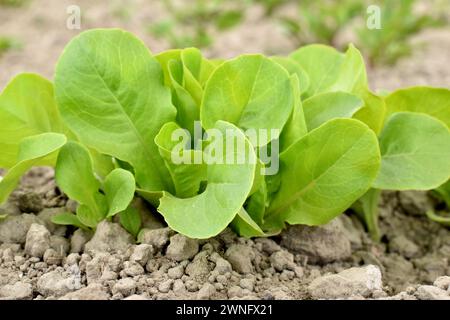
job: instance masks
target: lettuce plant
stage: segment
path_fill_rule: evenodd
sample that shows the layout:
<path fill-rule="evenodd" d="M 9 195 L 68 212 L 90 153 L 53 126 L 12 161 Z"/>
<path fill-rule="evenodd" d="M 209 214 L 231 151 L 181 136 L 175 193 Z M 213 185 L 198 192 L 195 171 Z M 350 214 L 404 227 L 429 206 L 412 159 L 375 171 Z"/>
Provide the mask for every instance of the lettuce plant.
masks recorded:
<path fill-rule="evenodd" d="M 449 179 L 450 137 L 448 126 L 448 89 L 414 88 L 392 93 L 386 98 L 377 96 L 369 90 L 363 60 L 358 50 L 351 45 L 345 54 L 323 45 L 312 45 L 301 48 L 287 57 L 268 57 L 258 54 L 242 55 L 228 61 L 207 59 L 195 48 L 166 51 L 155 55 L 134 35 L 118 29 L 100 29 L 83 32 L 69 43 L 58 61 L 54 84 L 34 74 L 21 74 L 11 81 L 0 96 L 0 145 L 4 151 L 0 156 L 0 166 L 9 170 L 0 183 L 0 202 L 5 201 L 25 171 L 35 165 L 54 165 L 57 185 L 79 205 L 76 213 L 65 213 L 55 217 L 53 222 L 94 229 L 100 221 L 119 215 L 121 224 L 134 236 L 140 231 L 140 214 L 132 205 L 133 197 L 142 197 L 160 213 L 171 228 L 191 238 L 206 238 L 216 235 L 229 225 L 243 237 L 266 236 L 278 233 L 288 224 L 322 225 L 328 222 L 352 206 L 360 211 L 366 219 L 370 230 L 375 229 L 377 196 L 380 189 L 431 189 L 439 187 Z"/>

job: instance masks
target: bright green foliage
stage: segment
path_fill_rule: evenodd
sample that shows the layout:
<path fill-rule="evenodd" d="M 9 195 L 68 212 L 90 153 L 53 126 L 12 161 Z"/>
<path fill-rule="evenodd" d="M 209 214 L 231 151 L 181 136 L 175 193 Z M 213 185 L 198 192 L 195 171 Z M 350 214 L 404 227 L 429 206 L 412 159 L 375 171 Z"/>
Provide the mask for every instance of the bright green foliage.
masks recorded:
<path fill-rule="evenodd" d="M 373 186 L 380 189 L 403 190 L 427 190 L 435 188 L 447 181 L 450 176 L 450 132 L 445 124 L 434 118 L 427 115 L 407 112 L 394 113 L 388 120 L 380 136 L 380 146 L 382 159 L 380 172 Z"/>
<path fill-rule="evenodd" d="M 136 238 L 140 230 L 141 226 L 141 218 L 140 214 L 138 210 L 131 206 L 128 207 L 128 208 L 120 213 L 120 222 L 123 227 Z"/>
<path fill-rule="evenodd" d="M 446 203 L 448 208 L 450 208 L 450 180 L 448 181 L 434 190 Z"/>
<path fill-rule="evenodd" d="M 369 128 L 357 120 L 347 119 L 335 119 L 326 123 L 299 140 L 280 155 L 281 164 L 280 168 L 281 182 L 280 188 L 270 205 L 267 214 L 268 222 L 272 223 L 280 219 L 292 224 L 298 224 L 317 225 L 326 223 L 341 213 L 357 199 L 366 192 L 378 172 L 379 162 L 379 153 L 376 136 Z M 293 172 L 302 172 L 302 175 L 294 175 Z"/>
<path fill-rule="evenodd" d="M 79 204 L 76 215 L 76 219 L 84 225 L 93 228 L 101 221 L 127 209 L 134 196 L 135 188 L 135 183 L 133 175 L 128 171 L 121 169 L 115 169 L 106 177 L 103 184 L 96 178 L 93 169 L 93 164 L 88 150 L 81 145 L 75 142 L 69 142 L 59 151 L 58 160 L 56 166 L 56 181 L 59 187 L 72 199 L 76 200 Z M 72 217 L 67 214 L 63 214 L 63 216 L 56 218 L 60 221 L 76 225 L 77 221 Z"/>
<path fill-rule="evenodd" d="M 76 213 L 64 213 L 52 218 L 55 223 L 94 229 L 100 221 L 117 216 L 123 227 L 136 237 L 142 227 L 141 214 L 130 204 L 135 196 L 143 197 L 161 214 L 172 229 L 192 238 L 208 238 L 216 235 L 229 226 L 243 237 L 270 236 L 280 232 L 286 224 L 320 225 L 328 222 L 352 206 L 364 219 L 375 238 L 380 236 L 377 226 L 377 203 L 382 189 L 400 190 L 436 188 L 444 199 L 448 199 L 448 182 L 450 175 L 449 90 L 420 87 L 397 91 L 382 98 L 369 90 L 363 58 L 353 45 L 344 54 L 324 45 L 313 45 L 301 48 L 287 57 L 266 57 L 262 55 L 243 55 L 230 60 L 208 60 L 195 48 L 165 51 L 154 57 L 141 41 L 131 34 L 117 29 L 86 31 L 73 39 L 64 50 L 56 68 L 55 93 L 50 82 L 36 75 L 22 74 L 11 81 L 0 96 L 0 166 L 9 170 L 0 183 L 0 202 L 4 202 L 24 172 L 34 165 L 56 165 L 56 182 L 63 192 L 79 203 Z M 429 213 L 434 220 L 444 222 L 445 216 Z M 260 136 L 258 130 L 268 130 Z"/>
<path fill-rule="evenodd" d="M 182 2 L 174 0 L 163 0 L 162 3 L 166 10 L 167 18 L 154 23 L 149 26 L 149 31 L 154 37 L 166 39 L 171 47 L 182 48 L 193 46 L 201 48 L 207 47 L 213 44 L 213 33 L 230 29 L 236 26 L 243 20 L 246 6 L 249 0 L 212 0 L 194 0 L 187 2 Z"/>
<path fill-rule="evenodd" d="M 66 123 L 79 137 L 82 143 L 99 151 L 131 164 L 136 172 L 136 180 L 140 187 L 151 191 L 172 190 L 173 186 L 157 147 L 153 140 L 163 124 L 175 119 L 176 111 L 171 102 L 170 92 L 163 84 L 163 75 L 160 65 L 141 41 L 129 33 L 116 29 L 88 31 L 73 39 L 64 51 L 58 63 L 55 80 L 56 99 Z"/>
<path fill-rule="evenodd" d="M 330 92 L 316 95 L 310 98 L 305 100 L 303 104 L 304 114 L 308 130 L 312 130 L 318 127 L 327 121 L 336 118 L 351 118 L 363 105 L 363 101 L 355 95 L 343 92 Z"/>
<path fill-rule="evenodd" d="M 206 85 L 202 103 L 200 117 L 204 129 L 212 128 L 218 120 L 228 121 L 245 130 L 250 129 L 277 129 L 281 130 L 287 121 L 292 111 L 294 103 L 291 81 L 288 73 L 280 65 L 261 55 L 244 55 L 220 65 L 211 76 Z M 271 140 L 279 137 L 274 136 L 257 142 L 259 146 L 265 145 Z"/>
<path fill-rule="evenodd" d="M 387 117 L 393 113 L 406 111 L 424 113 L 429 115 L 442 121 L 450 128 L 450 90 L 442 88 L 422 87 L 412 87 L 410 88 L 397 90 L 386 97 L 386 105 Z"/>
<path fill-rule="evenodd" d="M 42 134 L 27 137 L 22 140 L 19 145 L 17 159 L 17 163 L 7 171 L 7 174 L 0 181 L 0 203 L 4 202 L 17 185 L 22 175 L 33 166 L 40 166 L 53 165 L 55 160 L 55 156 L 57 152 L 66 142 L 66 138 L 64 135 L 56 133 L 44 133 Z"/>
<path fill-rule="evenodd" d="M 0 117 L 1 121 L 0 132 L 0 167 L 9 168 L 13 166 L 16 162 L 19 149 L 19 143 L 24 138 L 46 132 L 59 132 L 64 133 L 63 125 L 53 97 L 53 88 L 52 83 L 38 75 L 32 74 L 20 74 L 8 83 L 0 96 Z"/>
<path fill-rule="evenodd" d="M 252 147 L 241 131 L 232 124 L 219 120 L 214 127 L 224 133 L 223 139 L 235 137 L 237 146 L 244 142 L 244 148 L 233 148 L 232 152 L 235 157 L 245 159 L 242 164 L 236 163 L 216 163 L 208 164 L 206 168 L 206 179 L 207 185 L 205 190 L 197 196 L 185 199 L 177 198 L 166 191 L 160 201 L 159 210 L 171 228 L 188 236 L 196 238 L 206 238 L 216 235 L 226 227 L 234 218 L 241 208 L 251 190 L 255 174 L 256 165 L 254 161 L 256 157 Z M 210 148 L 206 148 L 203 153 L 205 157 L 212 157 L 215 149 L 214 144 L 219 148 L 223 148 L 224 156 L 227 157 L 226 141 L 213 141 Z"/>

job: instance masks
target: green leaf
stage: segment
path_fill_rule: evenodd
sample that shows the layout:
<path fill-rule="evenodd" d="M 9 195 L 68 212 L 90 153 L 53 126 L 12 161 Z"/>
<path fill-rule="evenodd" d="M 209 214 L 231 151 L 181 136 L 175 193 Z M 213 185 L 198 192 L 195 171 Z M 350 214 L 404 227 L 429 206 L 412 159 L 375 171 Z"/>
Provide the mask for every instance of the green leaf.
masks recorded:
<path fill-rule="evenodd" d="M 95 227 L 97 223 L 104 219 L 106 216 L 108 208 L 105 196 L 99 192 L 101 185 L 94 175 L 91 156 L 86 148 L 80 144 L 75 142 L 68 142 L 59 152 L 55 173 L 56 182 L 63 192 L 67 194 L 69 198 L 77 201 L 80 205 L 77 210 L 77 214 L 81 222 L 90 227 Z"/>
<path fill-rule="evenodd" d="M 267 195 L 267 186 L 264 180 L 260 187 L 260 188 L 247 199 L 245 206 L 246 211 L 249 215 L 258 225 L 262 226 L 264 223 L 264 216 L 267 206 L 268 202 Z"/>
<path fill-rule="evenodd" d="M 0 204 L 6 201 L 11 192 L 14 190 L 19 182 L 22 175 L 33 166 L 38 166 L 53 165 L 57 151 L 66 143 L 67 139 L 63 134 L 53 133 L 44 133 L 23 138 L 19 145 L 17 161 L 17 164 L 7 171 L 7 174 L 0 181 Z"/>
<path fill-rule="evenodd" d="M 72 40 L 65 49 L 57 65 L 55 84 L 56 98 L 63 117 L 68 125 L 79 137 L 83 144 L 94 149 L 103 154 L 109 155 L 131 164 L 135 168 L 137 182 L 140 187 L 150 191 L 173 190 L 172 182 L 154 140 L 163 124 L 175 119 L 176 111 L 171 102 L 170 91 L 163 85 L 163 75 L 160 65 L 142 42 L 130 33 L 116 29 L 99 29 L 84 32 Z"/>
<path fill-rule="evenodd" d="M 327 223 L 346 209 L 367 191 L 375 178 L 380 164 L 380 157 L 377 139 L 372 130 L 362 123 L 353 119 L 335 119 L 327 122 L 298 141 L 280 155 L 280 172 L 281 184 L 271 203 L 266 215 L 266 226 L 279 228 L 280 221 L 286 221 L 291 224 L 321 225 Z"/>
<path fill-rule="evenodd" d="M 450 216 L 442 216 L 437 214 L 432 210 L 427 210 L 426 213 L 427 217 L 431 220 L 439 223 L 446 226 L 450 226 Z"/>
<path fill-rule="evenodd" d="M 446 203 L 448 208 L 450 208 L 450 180 L 440 186 L 434 190 Z"/>
<path fill-rule="evenodd" d="M 380 137 L 380 148 L 382 157 L 381 168 L 373 187 L 386 190 L 426 190 L 435 188 L 444 183 L 450 178 L 450 133 L 448 127 L 442 122 L 428 115 L 408 112 L 400 112 L 394 114 L 388 119 Z"/>
<path fill-rule="evenodd" d="M 362 100 L 356 96 L 345 92 L 330 92 L 319 94 L 305 100 L 303 104 L 303 110 L 308 130 L 313 130 L 326 122 L 335 118 L 351 118 L 364 104 Z"/>
<path fill-rule="evenodd" d="M 187 160 L 197 158 L 201 159 L 202 154 L 202 150 L 186 150 L 186 143 L 189 143 L 189 136 L 175 123 L 171 122 L 164 125 L 155 139 L 155 143 L 158 145 L 160 154 L 163 158 L 170 173 L 175 186 L 176 196 L 183 198 L 194 196 L 199 192 L 201 182 L 206 180 L 206 163 L 173 163 L 174 159 L 181 161 L 187 158 Z M 177 133 L 182 134 L 182 136 L 173 136 Z M 174 142 L 173 138 L 175 137 L 179 137 Z M 177 140 L 181 137 L 181 141 Z"/>
<path fill-rule="evenodd" d="M 403 111 L 424 113 L 434 117 L 442 121 L 450 128 L 450 90 L 443 88 L 421 87 L 410 87 L 412 88 L 401 89 L 392 93 L 386 98 L 387 116 L 389 116 L 394 113 Z"/>
<path fill-rule="evenodd" d="M 51 217 L 51 221 L 56 224 L 61 225 L 71 225 L 79 228 L 86 229 L 86 226 L 82 223 L 81 222 L 75 214 L 67 212 L 65 212 Z"/>
<path fill-rule="evenodd" d="M 352 93 L 360 93 L 368 88 L 366 71 L 364 60 L 360 52 L 351 44 L 350 45 L 344 56 L 344 58 L 341 65 L 339 62 L 339 68 L 334 82 L 326 91 L 342 91 Z"/>
<path fill-rule="evenodd" d="M 299 63 L 308 75 L 310 82 L 309 88 L 306 92 L 306 96 L 309 97 L 322 92 L 326 92 L 335 82 L 341 69 L 340 69 L 345 57 L 334 48 L 322 45 L 309 45 L 301 48 L 291 54 L 290 58 Z"/>
<path fill-rule="evenodd" d="M 280 139 L 280 146 L 281 150 L 284 150 L 302 137 L 307 134 L 307 127 L 305 119 L 304 112 L 301 99 L 300 86 L 299 82 L 298 77 L 294 75 L 291 79 L 294 97 L 294 107 L 290 116 L 281 134 Z"/>
<path fill-rule="evenodd" d="M 236 216 L 230 225 L 235 232 L 241 236 L 249 238 L 253 237 L 257 237 L 266 236 L 262 229 L 260 227 L 252 218 L 246 211 L 243 207 Z"/>
<path fill-rule="evenodd" d="M 357 111 L 354 118 L 363 122 L 367 125 L 378 135 L 381 131 L 383 127 L 385 116 L 386 111 L 386 107 L 384 99 L 376 95 L 369 90 L 366 90 L 359 94 L 359 97 L 364 100 L 364 107 Z"/>
<path fill-rule="evenodd" d="M 111 217 L 120 212 L 125 210 L 131 202 L 134 196 L 135 190 L 135 183 L 134 176 L 130 172 L 123 169 L 115 169 L 107 176 L 104 182 L 103 187 L 106 197 L 108 204 L 108 212 L 107 217 Z"/>
<path fill-rule="evenodd" d="M 54 101 L 52 83 L 38 75 L 25 73 L 18 75 L 10 81 L 0 96 L 0 167 L 6 168 L 10 168 L 16 164 L 17 155 L 19 151 L 19 144 L 24 138 L 47 132 L 55 132 L 66 133 L 60 118 L 59 112 Z"/>
<path fill-rule="evenodd" d="M 378 206 L 381 194 L 381 190 L 372 188 L 371 187 L 352 207 L 360 216 L 365 222 L 368 230 L 373 240 L 378 242 L 381 238 L 380 230 L 378 224 Z"/>
<path fill-rule="evenodd" d="M 78 219 L 83 224 L 91 228 L 96 228 L 97 224 L 105 219 L 105 214 L 99 214 L 99 211 L 84 204 L 80 204 L 77 208 L 76 214 Z M 107 209 L 107 205 L 106 200 L 102 197 L 101 193 L 100 196 L 96 194 L 96 200 L 102 208 L 106 211 Z"/>
<path fill-rule="evenodd" d="M 120 213 L 120 222 L 123 227 L 130 233 L 135 237 L 137 237 L 141 227 L 141 218 L 140 214 L 138 210 L 130 206 L 126 209 L 126 210 Z"/>
<path fill-rule="evenodd" d="M 260 55 L 243 55 L 237 58 L 225 62 L 218 67 L 211 76 L 206 85 L 200 112 L 202 126 L 206 129 L 213 128 L 217 120 L 222 120 L 232 123 L 244 130 L 249 129 L 276 129 L 281 130 L 287 121 L 293 109 L 294 100 L 290 78 L 286 70 L 278 64 Z M 273 136 L 267 135 L 266 139 L 258 139 L 258 146 L 266 145 L 270 140 L 278 138 L 277 134 Z"/>
<path fill-rule="evenodd" d="M 177 198 L 166 192 L 160 200 L 158 210 L 164 217 L 169 226 L 174 230 L 192 238 L 207 238 L 217 235 L 232 221 L 243 205 L 251 190 L 255 174 L 256 158 L 253 148 L 242 132 L 232 124 L 222 121 L 218 121 L 215 128 L 222 132 L 222 140 L 215 141 L 215 144 L 224 147 L 227 139 L 234 138 L 238 146 L 244 141 L 245 148 L 224 149 L 223 156 L 225 160 L 228 154 L 235 156 L 235 159 L 245 159 L 242 164 L 235 160 L 231 163 L 210 163 L 207 167 L 207 187 L 200 195 L 184 199 Z M 204 159 L 211 159 L 214 155 L 214 148 L 206 148 L 204 152 Z"/>
<path fill-rule="evenodd" d="M 277 63 L 286 69 L 291 76 L 294 75 L 298 76 L 300 94 L 302 94 L 307 91 L 310 84 L 309 78 L 308 75 L 301 65 L 294 60 L 290 58 L 286 57 L 275 56 L 270 58 L 273 61 Z"/>

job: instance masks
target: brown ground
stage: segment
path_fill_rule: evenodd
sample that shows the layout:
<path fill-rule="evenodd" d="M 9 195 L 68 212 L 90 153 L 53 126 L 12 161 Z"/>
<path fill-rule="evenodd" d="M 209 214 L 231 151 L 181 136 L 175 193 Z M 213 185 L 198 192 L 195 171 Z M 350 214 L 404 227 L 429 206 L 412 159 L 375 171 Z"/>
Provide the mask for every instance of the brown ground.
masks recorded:
<path fill-rule="evenodd" d="M 97 1 L 81 0 L 31 0 L 26 6 L 19 8 L 8 8 L 0 7 L 0 35 L 13 37 L 22 43 L 22 49 L 10 51 L 0 58 L 0 87 L 4 86 L 12 76 L 20 72 L 37 72 L 52 79 L 55 64 L 65 45 L 74 36 L 83 30 L 100 27 L 118 27 L 126 29 L 134 33 L 144 40 L 153 52 L 158 52 L 169 48 L 165 41 L 152 38 L 147 31 L 148 26 L 164 16 L 164 11 L 160 1 L 154 0 Z M 394 67 L 386 67 L 368 72 L 374 89 L 395 89 L 402 86 L 420 85 L 447 86 L 450 82 L 450 65 L 447 60 L 450 55 L 450 28 L 437 30 L 427 30 L 413 40 L 419 44 L 413 56 L 402 60 Z M 288 39 L 284 37 L 281 28 L 273 22 L 262 18 L 262 9 L 255 7 L 250 9 L 245 22 L 237 28 L 218 35 L 212 48 L 205 51 L 208 56 L 229 57 L 248 52 L 264 52 L 268 54 L 285 54 L 295 49 Z M 80 5 L 82 15 L 81 30 L 70 30 L 66 28 L 67 7 L 73 4 Z M 129 18 L 122 17 L 128 11 Z"/>

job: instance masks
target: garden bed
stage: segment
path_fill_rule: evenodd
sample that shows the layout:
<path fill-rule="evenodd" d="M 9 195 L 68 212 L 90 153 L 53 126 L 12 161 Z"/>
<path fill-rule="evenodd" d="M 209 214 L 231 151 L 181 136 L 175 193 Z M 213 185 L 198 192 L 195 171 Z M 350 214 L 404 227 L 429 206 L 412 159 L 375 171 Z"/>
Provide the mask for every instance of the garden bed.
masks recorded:
<path fill-rule="evenodd" d="M 91 234 L 48 223 L 52 214 L 73 208 L 73 204 L 55 186 L 52 169 L 38 168 L 29 172 L 23 179 L 21 184 L 1 210 L 12 215 L 0 225 L 0 241 L 14 242 L 0 245 L 0 298 L 5 299 L 259 299 L 311 299 L 332 298 L 355 299 L 444 299 L 449 297 L 450 267 L 447 260 L 450 255 L 450 231 L 425 217 L 424 212 L 435 205 L 434 200 L 422 192 L 384 193 L 381 208 L 382 243 L 373 243 L 356 217 L 345 214 L 323 227 L 292 226 L 277 237 L 249 239 L 237 237 L 230 229 L 209 240 L 190 240 L 169 230 L 160 219 L 147 219 L 145 226 L 148 230 L 143 238 L 143 244 L 134 244 L 129 234 L 116 223 L 103 222 L 92 239 Z M 142 211 L 150 214 L 148 207 Z"/>

